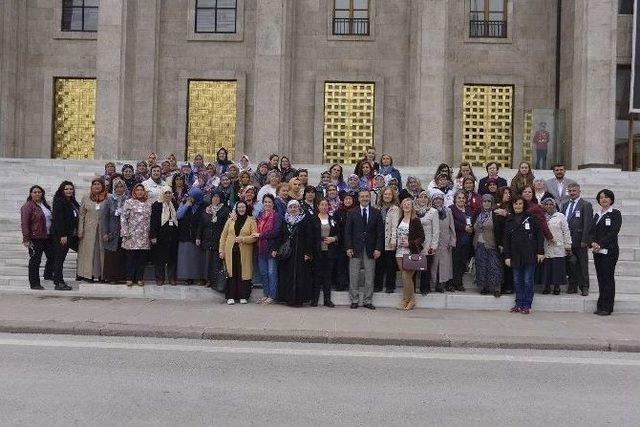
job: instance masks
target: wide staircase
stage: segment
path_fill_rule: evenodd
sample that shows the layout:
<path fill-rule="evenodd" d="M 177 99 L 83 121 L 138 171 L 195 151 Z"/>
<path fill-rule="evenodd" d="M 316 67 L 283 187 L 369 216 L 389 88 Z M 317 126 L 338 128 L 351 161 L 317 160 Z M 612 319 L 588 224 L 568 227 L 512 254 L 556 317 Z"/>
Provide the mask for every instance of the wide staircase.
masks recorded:
<path fill-rule="evenodd" d="M 0 293 L 13 292 L 34 294 L 46 296 L 62 294 L 52 290 L 53 284 L 47 281 L 42 282 L 47 291 L 34 291 L 29 288 L 27 277 L 28 253 L 21 243 L 20 220 L 19 211 L 27 196 L 29 187 L 34 184 L 42 185 L 46 192 L 49 203 L 61 180 L 69 179 L 76 185 L 78 201 L 88 192 L 91 178 L 103 171 L 104 162 L 39 159 L 10 159 L 0 159 L 0 193 L 2 200 L 0 207 Z M 594 204 L 597 191 L 605 187 L 614 190 L 616 197 L 615 207 L 623 213 L 623 224 L 620 236 L 621 252 L 616 271 L 616 312 L 640 313 L 640 190 L 640 173 L 600 170 L 569 171 L 567 175 L 581 183 L 584 198 Z M 144 288 L 92 283 L 79 283 L 75 281 L 76 253 L 70 252 L 64 266 L 64 279 L 75 289 L 64 294 L 81 297 L 158 298 L 222 301 L 222 295 L 209 289 L 198 286 L 155 286 L 151 280 Z M 431 293 L 426 296 L 417 295 L 417 306 L 427 308 L 468 309 L 507 309 L 513 305 L 513 296 L 505 295 L 500 298 L 480 295 L 471 275 L 467 274 L 464 279 L 468 292 L 439 294 Z M 597 297 L 597 284 L 593 263 L 589 266 L 591 278 L 591 291 L 588 297 L 563 293 L 559 296 L 537 294 L 534 300 L 534 309 L 541 311 L 559 311 L 586 312 L 594 310 Z M 425 187 L 433 176 L 434 168 L 412 168 L 400 168 L 404 181 L 409 175 L 417 176 Z M 380 307 L 393 307 L 399 303 L 400 290 L 393 294 L 379 293 L 374 296 L 374 304 Z M 310 170 L 310 182 L 316 184 L 325 165 L 296 165 Z M 336 292 L 333 296 L 334 303 L 348 305 L 348 295 L 344 292 Z M 515 174 L 514 170 L 502 169 L 500 175 L 509 179 Z M 548 178 L 552 176 L 551 171 L 534 171 L 537 177 Z M 474 171 L 478 177 L 484 176 L 484 171 L 480 169 Z M 118 171 L 125 162 L 120 160 L 117 164 Z M 345 172 L 351 170 L 353 166 L 345 166 Z M 254 290 L 254 295 L 260 294 L 260 290 Z"/>

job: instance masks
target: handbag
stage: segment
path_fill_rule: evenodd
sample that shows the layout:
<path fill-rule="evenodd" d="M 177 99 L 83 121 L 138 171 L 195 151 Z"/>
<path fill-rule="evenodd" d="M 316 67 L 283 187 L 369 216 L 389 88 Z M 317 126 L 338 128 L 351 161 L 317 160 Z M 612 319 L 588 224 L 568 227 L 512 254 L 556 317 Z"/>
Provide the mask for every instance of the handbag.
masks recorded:
<path fill-rule="evenodd" d="M 227 272 L 225 266 L 223 265 L 221 269 L 217 271 L 216 276 L 216 281 L 215 285 L 218 292 L 224 292 L 226 291 L 227 281 Z"/>
<path fill-rule="evenodd" d="M 291 255 L 292 250 L 291 245 L 291 241 L 292 240 L 288 239 L 286 241 L 282 243 L 278 249 L 277 249 L 275 258 L 278 260 L 284 260 L 288 259 Z"/>
<path fill-rule="evenodd" d="M 409 271 L 420 271 L 427 270 L 427 255 L 423 254 L 405 254 L 403 256 L 402 269 Z"/>

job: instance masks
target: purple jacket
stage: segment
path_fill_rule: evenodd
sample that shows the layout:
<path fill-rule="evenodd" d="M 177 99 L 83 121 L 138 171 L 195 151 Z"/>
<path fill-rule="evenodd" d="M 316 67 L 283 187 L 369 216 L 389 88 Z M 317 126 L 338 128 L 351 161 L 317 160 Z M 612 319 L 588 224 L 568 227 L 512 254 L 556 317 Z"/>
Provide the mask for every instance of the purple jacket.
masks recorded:
<path fill-rule="evenodd" d="M 467 233 L 465 229 L 466 225 L 472 225 L 473 215 L 469 207 L 465 207 L 465 211 L 464 213 L 457 208 L 453 204 L 448 208 L 450 208 L 454 221 L 454 226 L 455 226 L 457 246 L 468 244 L 472 242 L 472 234 Z"/>

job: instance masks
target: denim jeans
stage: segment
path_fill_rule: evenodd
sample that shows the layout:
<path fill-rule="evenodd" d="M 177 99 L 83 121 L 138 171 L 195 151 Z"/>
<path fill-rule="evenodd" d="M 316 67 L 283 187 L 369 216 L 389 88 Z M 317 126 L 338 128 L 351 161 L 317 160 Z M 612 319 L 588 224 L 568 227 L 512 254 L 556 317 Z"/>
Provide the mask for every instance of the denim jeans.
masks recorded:
<path fill-rule="evenodd" d="M 258 267 L 265 297 L 275 299 L 277 295 L 278 283 L 278 278 L 277 263 L 275 259 L 269 255 L 265 256 L 258 255 Z"/>
<path fill-rule="evenodd" d="M 515 303 L 516 307 L 531 309 L 534 292 L 534 276 L 536 268 L 536 264 L 528 264 L 513 269 L 513 274 L 514 288 L 516 296 Z"/>

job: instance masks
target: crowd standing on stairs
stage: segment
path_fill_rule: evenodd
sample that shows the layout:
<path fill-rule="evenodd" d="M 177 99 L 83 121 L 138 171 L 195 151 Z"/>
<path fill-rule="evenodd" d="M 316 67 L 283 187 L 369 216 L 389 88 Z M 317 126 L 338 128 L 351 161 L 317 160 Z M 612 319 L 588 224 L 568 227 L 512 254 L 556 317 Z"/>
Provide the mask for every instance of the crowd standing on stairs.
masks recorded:
<path fill-rule="evenodd" d="M 225 293 L 227 305 L 248 303 L 254 282 L 262 285 L 263 295 L 257 303 L 319 306 L 320 293 L 325 307 L 332 308 L 331 290 L 349 290 L 352 310 L 361 306 L 373 310 L 376 292 L 395 293 L 397 271 L 401 272 L 403 292 L 399 310 L 411 310 L 416 304 L 415 293 L 465 292 L 463 274 L 472 273 L 481 293 L 498 297 L 516 292 L 513 312 L 527 314 L 532 310 L 535 285 L 543 286 L 542 294 L 560 295 L 562 286 L 567 285 L 566 293 L 589 295 L 588 250 L 593 252 L 600 294 L 595 314 L 608 315 L 613 311 L 615 292 L 615 268 L 619 253 L 618 236 L 622 222 L 612 190 L 604 189 L 597 193 L 597 209 L 582 198 L 580 185 L 566 177 L 563 164 L 553 165 L 554 178 L 544 181 L 534 177 L 530 163 L 522 162 L 510 183 L 500 175 L 497 161 L 486 164 L 487 175 L 477 181 L 470 164 L 461 162 L 456 175 L 450 165 L 442 164 L 425 188 L 417 177 L 409 176 L 404 183 L 391 155 L 383 154 L 378 161 L 375 148 L 369 147 L 346 180 L 342 165 L 334 164 L 321 174 L 320 183 L 310 183 L 308 170 L 296 169 L 288 157 L 275 154 L 254 166 L 246 155 L 233 163 L 223 147 L 209 164 L 201 154 L 180 166 L 172 153 L 159 164 L 155 152 L 134 166 L 126 163 L 118 173 L 114 162 L 106 163 L 104 173 L 92 179 L 90 191 L 77 203 L 74 183 L 62 181 L 49 206 L 43 187 L 33 184 L 21 212 L 23 243 L 29 253 L 29 281 L 32 289 L 42 289 L 39 273 L 43 253 L 46 258 L 44 280 L 53 280 L 56 290 L 71 290 L 62 277 L 63 265 L 69 250 L 78 251 L 77 279 L 92 282 L 123 283 L 129 286 L 144 286 L 144 269 L 148 262 L 154 265 L 156 285 L 201 285 Z"/>

